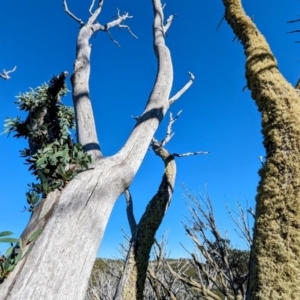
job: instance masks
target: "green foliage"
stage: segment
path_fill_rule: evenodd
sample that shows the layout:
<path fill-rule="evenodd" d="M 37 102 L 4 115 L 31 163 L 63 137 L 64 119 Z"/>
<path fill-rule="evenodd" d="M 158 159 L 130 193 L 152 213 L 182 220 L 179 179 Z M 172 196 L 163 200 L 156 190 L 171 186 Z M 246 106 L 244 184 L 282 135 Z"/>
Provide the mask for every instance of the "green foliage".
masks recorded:
<path fill-rule="evenodd" d="M 82 146 L 72 142 L 70 130 L 75 128 L 75 115 L 72 107 L 68 107 L 62 104 L 61 99 L 68 91 L 65 82 L 66 72 L 52 78 L 48 85 L 45 83 L 38 87 L 18 96 L 16 103 L 19 109 L 28 113 L 27 119 L 22 121 L 20 117 L 5 119 L 5 133 L 14 133 L 14 137 L 18 138 L 22 137 L 28 139 L 29 147 L 20 151 L 21 156 L 25 158 L 26 164 L 29 164 L 29 169 L 39 182 L 29 184 L 30 191 L 26 193 L 27 202 L 29 206 L 26 210 L 32 211 L 40 199 L 40 193 L 43 197 L 55 189 L 62 188 L 81 171 L 88 169 L 91 162 L 91 157 L 83 151 Z"/>
<path fill-rule="evenodd" d="M 10 247 L 7 249 L 5 254 L 1 256 L 0 257 L 0 285 L 15 268 L 19 261 L 25 257 L 29 252 L 32 248 L 30 246 L 26 252 L 24 252 L 24 246 L 21 238 L 18 239 L 6 237 L 12 235 L 13 233 L 9 231 L 3 231 L 5 232 L 0 232 L 0 242 L 5 243 L 10 243 Z M 42 231 L 38 230 L 37 229 L 30 237 L 27 244 L 28 244 L 35 240 L 40 233 Z"/>

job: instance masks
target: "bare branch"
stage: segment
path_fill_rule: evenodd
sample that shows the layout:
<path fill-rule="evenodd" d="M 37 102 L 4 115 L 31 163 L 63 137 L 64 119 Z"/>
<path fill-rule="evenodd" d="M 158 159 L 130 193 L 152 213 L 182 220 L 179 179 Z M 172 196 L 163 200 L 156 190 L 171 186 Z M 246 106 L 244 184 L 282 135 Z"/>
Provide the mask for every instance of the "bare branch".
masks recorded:
<path fill-rule="evenodd" d="M 207 151 L 200 151 L 196 152 L 189 152 L 181 154 L 173 153 L 172 155 L 176 157 L 181 157 L 190 156 L 202 154 L 205 155 L 205 154 L 209 154 L 209 152 Z"/>
<path fill-rule="evenodd" d="M 11 70 L 6 71 L 5 68 L 1 74 L 0 72 L 0 78 L 7 80 L 11 78 L 9 75 L 9 74 L 14 72 L 16 70 L 17 66 L 16 66 Z"/>
<path fill-rule="evenodd" d="M 235 223 L 239 230 L 239 236 L 241 236 L 246 242 L 249 248 L 250 249 L 253 242 L 252 237 L 251 229 L 249 225 L 249 221 L 248 216 L 244 209 L 239 201 L 237 201 L 237 205 L 238 211 L 234 213 L 237 215 L 237 218 L 233 216 L 231 210 L 227 204 L 226 208 L 231 220 Z M 246 209 L 247 212 L 252 215 L 249 211 L 249 209 Z"/>
<path fill-rule="evenodd" d="M 286 32 L 288 33 L 299 33 L 300 31 L 300 30 L 293 30 L 291 31 Z"/>
<path fill-rule="evenodd" d="M 89 11 L 91 15 L 91 16 L 88 21 L 87 23 L 91 25 L 91 24 L 95 24 L 94 23 L 101 12 L 104 1 L 105 0 L 99 0 L 98 6 L 96 10 L 94 11 L 96 12 L 92 12 L 92 9 L 94 5 L 94 0 L 93 1 L 93 2 L 91 6 Z"/>
<path fill-rule="evenodd" d="M 65 0 L 63 0 L 63 4 L 65 12 L 72 18 L 82 26 L 84 25 L 84 22 L 79 18 L 74 15 L 68 8 L 67 1 Z"/>
<path fill-rule="evenodd" d="M 92 0 L 92 1 L 91 5 L 89 9 L 89 12 L 92 16 L 93 12 L 92 12 L 95 2 L 95 0 Z"/>
<path fill-rule="evenodd" d="M 113 38 L 109 30 L 107 30 L 107 32 L 109 36 L 111 41 L 117 45 L 119 47 L 121 47 L 119 43 Z"/>
<path fill-rule="evenodd" d="M 171 111 L 170 114 L 170 119 L 167 127 L 167 131 L 166 136 L 160 143 L 161 147 L 164 147 L 170 140 L 174 135 L 176 133 L 172 133 L 172 127 L 173 123 L 177 120 L 182 112 L 182 110 L 178 112 L 175 118 L 173 118 Z"/>
<path fill-rule="evenodd" d="M 292 23 L 299 22 L 300 20 L 300 19 L 295 19 L 297 20 L 293 20 L 286 22 L 288 23 Z"/>
<path fill-rule="evenodd" d="M 125 20 L 129 18 L 131 18 L 134 16 L 130 16 L 129 13 L 125 13 L 122 15 L 121 16 L 118 9 L 118 19 L 114 20 L 110 22 L 105 25 L 104 26 L 104 30 L 108 30 L 113 27 L 118 26 Z M 102 30 L 101 28 L 100 30 Z"/>
<path fill-rule="evenodd" d="M 170 106 L 172 104 L 182 96 L 189 88 L 193 83 L 195 78 L 195 76 L 190 72 L 188 72 L 188 74 L 190 77 L 190 79 L 188 83 L 180 90 L 171 98 L 170 97 L 169 102 Z"/>
<path fill-rule="evenodd" d="M 136 231 L 137 226 L 133 211 L 133 203 L 131 194 L 129 190 L 130 189 L 126 189 L 124 193 L 125 195 L 127 206 L 126 210 L 127 214 L 127 218 L 129 223 L 132 236 L 134 236 L 134 235 Z"/>
<path fill-rule="evenodd" d="M 123 28 L 127 29 L 131 35 L 137 39 L 139 38 L 133 33 L 128 25 L 125 25 L 121 24 L 117 26 L 122 29 Z"/>
<path fill-rule="evenodd" d="M 260 156 L 258 157 L 263 167 L 264 164 L 264 161 L 263 156 Z"/>
<path fill-rule="evenodd" d="M 225 17 L 224 15 L 218 24 L 216 28 L 217 32 L 218 31 L 221 25 L 225 18 Z"/>
<path fill-rule="evenodd" d="M 219 289 L 223 295 L 229 299 L 236 299 L 245 295 L 246 289 L 245 283 L 248 278 L 247 258 L 242 251 L 232 249 L 226 236 L 222 237 L 217 227 L 212 205 L 210 198 L 207 196 L 198 198 L 190 194 L 185 187 L 185 194 L 192 203 L 192 207 L 188 207 L 192 217 L 190 221 L 191 225 L 189 227 L 184 225 L 187 234 L 191 239 L 205 260 L 205 264 L 201 263 L 194 252 L 192 256 L 195 266 L 205 278 L 205 283 L 203 280 L 202 284 L 205 288 L 212 287 L 211 283 Z M 247 222 L 245 218 L 245 224 L 241 224 L 240 227 L 247 226 Z M 239 264 L 243 259 L 244 264 L 241 267 Z M 232 298 L 232 291 L 236 297 Z M 211 234 L 214 240 L 215 241 L 211 241 Z"/>
<path fill-rule="evenodd" d="M 166 22 L 166 25 L 163 26 L 164 34 L 166 34 L 172 23 L 174 18 L 174 17 L 178 16 L 175 14 L 174 15 L 170 15 Z"/>

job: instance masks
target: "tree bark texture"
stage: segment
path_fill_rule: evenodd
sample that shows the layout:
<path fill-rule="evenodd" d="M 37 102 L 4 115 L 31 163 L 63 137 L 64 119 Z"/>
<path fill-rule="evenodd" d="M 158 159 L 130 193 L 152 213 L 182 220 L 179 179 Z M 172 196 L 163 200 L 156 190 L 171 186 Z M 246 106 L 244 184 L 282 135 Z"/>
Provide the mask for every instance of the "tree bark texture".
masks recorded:
<path fill-rule="evenodd" d="M 165 166 L 164 174 L 158 191 L 148 204 L 146 210 L 137 226 L 131 226 L 132 236 L 131 244 L 127 255 L 123 273 L 118 286 L 114 300 L 129 300 L 133 299 L 142 300 L 150 254 L 153 245 L 155 240 L 155 235 L 163 219 L 165 212 L 168 207 L 173 194 L 176 175 L 176 165 L 174 157 L 164 148 L 160 147 L 159 143 L 154 141 L 152 147 L 155 153 L 163 159 Z M 129 217 L 129 219 L 134 218 L 132 213 Z"/>
<path fill-rule="evenodd" d="M 98 23 L 94 24 L 87 23 L 81 27 L 77 44 L 77 54 L 72 81 L 73 85 L 73 93 L 79 136 L 79 140 L 88 152 L 93 155 L 94 161 L 93 169 L 88 170 L 79 174 L 62 190 L 58 200 L 54 201 L 46 220 L 43 230 L 29 254 L 24 258 L 17 271 L 10 274 L 10 279 L 0 285 L 0 299 L 19 300 L 23 299 L 38 300 L 65 299 L 76 300 L 84 299 L 90 275 L 99 245 L 102 239 L 106 225 L 116 200 L 130 185 L 147 151 L 154 133 L 169 107 L 169 96 L 173 80 L 173 73 L 170 53 L 164 42 L 163 16 L 156 11 L 154 25 L 154 46 L 158 63 L 158 70 L 154 86 L 145 109 L 124 146 L 118 153 L 110 157 L 102 157 L 96 133 L 88 89 L 90 47 L 87 45 L 91 34 L 89 27 L 94 26 L 100 30 L 104 29 Z M 153 0 L 153 5 L 161 8 L 161 3 L 157 0 Z M 30 222 L 31 230 L 34 230 L 34 225 Z M 39 228 L 38 224 L 35 229 Z"/>
<path fill-rule="evenodd" d="M 292 85 L 288 83 L 279 71 L 276 60 L 268 44 L 251 19 L 245 13 L 239 0 L 223 0 L 225 7 L 225 18 L 244 47 L 246 58 L 246 72 L 247 84 L 262 116 L 262 125 L 263 141 L 266 152 L 266 160 L 260 172 L 261 179 L 258 187 L 255 225 L 254 230 L 254 241 L 251 260 L 249 284 L 247 298 L 252 300 L 279 299 L 285 300 L 300 299 L 300 151 L 300 106 L 299 97 Z"/>

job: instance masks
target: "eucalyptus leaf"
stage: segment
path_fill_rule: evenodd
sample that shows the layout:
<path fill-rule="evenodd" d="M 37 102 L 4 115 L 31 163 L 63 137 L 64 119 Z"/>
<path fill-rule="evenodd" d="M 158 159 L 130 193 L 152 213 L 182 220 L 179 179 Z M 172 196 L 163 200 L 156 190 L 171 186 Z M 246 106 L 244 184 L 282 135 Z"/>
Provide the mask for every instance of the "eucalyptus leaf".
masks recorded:
<path fill-rule="evenodd" d="M 33 233 L 32 234 L 28 240 L 28 244 L 29 243 L 36 239 L 39 234 L 40 234 L 42 230 L 40 229 L 37 230 Z"/>
<path fill-rule="evenodd" d="M 6 250 L 5 255 L 7 257 L 9 257 L 11 254 L 14 248 L 14 246 L 11 246 Z"/>
<path fill-rule="evenodd" d="M 16 266 L 21 259 L 22 259 L 23 252 L 20 248 L 19 251 L 19 252 L 15 258 L 14 263 Z"/>
<path fill-rule="evenodd" d="M 4 232 L 0 232 L 0 237 L 12 235 L 14 233 L 10 231 L 2 231 Z"/>
<path fill-rule="evenodd" d="M 0 243 L 17 243 L 18 241 L 18 239 L 12 238 L 0 238 Z"/>

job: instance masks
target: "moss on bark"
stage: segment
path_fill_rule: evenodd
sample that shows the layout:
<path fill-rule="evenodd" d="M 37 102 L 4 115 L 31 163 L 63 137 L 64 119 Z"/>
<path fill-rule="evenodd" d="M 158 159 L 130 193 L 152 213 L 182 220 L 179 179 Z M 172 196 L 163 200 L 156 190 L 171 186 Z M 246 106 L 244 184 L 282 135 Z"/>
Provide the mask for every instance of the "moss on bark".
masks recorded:
<path fill-rule="evenodd" d="M 266 40 L 243 10 L 240 0 L 223 0 L 225 7 L 225 17 L 244 47 L 246 58 L 246 76 L 248 86 L 262 116 L 262 130 L 266 152 L 266 162 L 259 172 L 261 179 L 258 188 L 255 226 L 254 231 L 254 241 L 248 293 L 248 299 L 300 299 L 300 106 L 299 97 L 292 85 L 288 83 L 279 71 L 276 60 Z"/>

